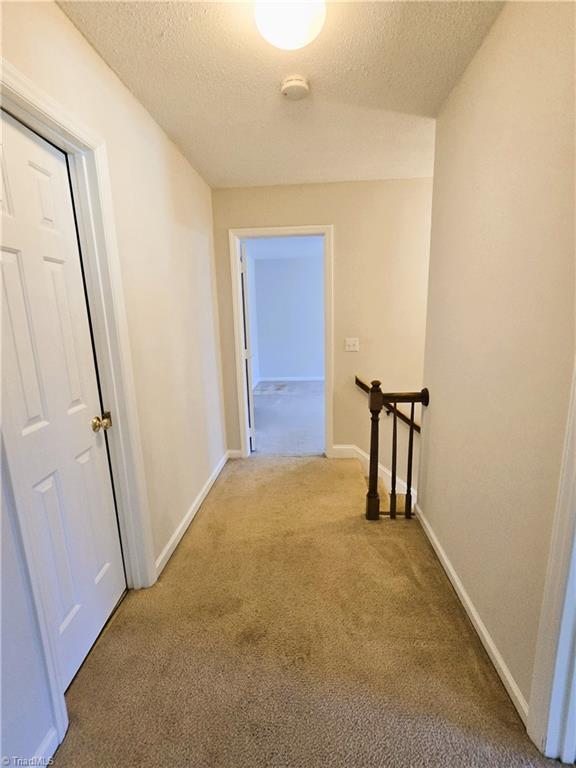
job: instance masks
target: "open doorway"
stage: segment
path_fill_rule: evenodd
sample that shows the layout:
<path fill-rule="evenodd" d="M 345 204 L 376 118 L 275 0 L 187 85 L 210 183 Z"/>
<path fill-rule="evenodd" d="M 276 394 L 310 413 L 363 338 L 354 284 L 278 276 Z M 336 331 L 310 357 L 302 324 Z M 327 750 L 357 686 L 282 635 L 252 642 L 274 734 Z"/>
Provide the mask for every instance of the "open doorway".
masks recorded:
<path fill-rule="evenodd" d="M 236 231 L 230 233 L 236 334 L 238 390 L 243 455 L 320 455 L 326 453 L 331 443 L 332 389 L 331 362 L 332 306 L 331 269 L 331 228 L 326 226 Z"/>
<path fill-rule="evenodd" d="M 251 450 L 263 454 L 292 455 L 311 455 L 324 453 L 324 380 L 323 235 L 247 238 L 241 241 L 242 257 L 245 263 L 246 285 L 246 310 L 248 314 L 249 359 L 254 425 Z"/>

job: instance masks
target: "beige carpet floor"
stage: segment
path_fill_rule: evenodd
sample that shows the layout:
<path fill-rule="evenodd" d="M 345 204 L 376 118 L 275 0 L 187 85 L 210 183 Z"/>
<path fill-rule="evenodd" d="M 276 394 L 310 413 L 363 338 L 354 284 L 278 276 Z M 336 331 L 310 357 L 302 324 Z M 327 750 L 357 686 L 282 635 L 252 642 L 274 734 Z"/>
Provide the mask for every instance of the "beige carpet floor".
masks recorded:
<path fill-rule="evenodd" d="M 150 767 L 237 768 L 445 768 L 509 768 L 558 765 L 538 756 L 416 520 L 366 522 L 362 516 L 366 486 L 357 462 L 319 458 L 252 458 L 228 463 L 155 587 L 128 594 L 67 693 L 70 729 L 54 763 L 62 768 Z"/>

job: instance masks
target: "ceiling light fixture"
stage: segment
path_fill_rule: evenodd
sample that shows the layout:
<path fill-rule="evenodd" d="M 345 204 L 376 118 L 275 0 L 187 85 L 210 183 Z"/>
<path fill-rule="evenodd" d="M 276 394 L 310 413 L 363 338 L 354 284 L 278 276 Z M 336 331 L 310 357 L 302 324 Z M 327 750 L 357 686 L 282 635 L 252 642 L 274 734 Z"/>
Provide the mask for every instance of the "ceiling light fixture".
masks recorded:
<path fill-rule="evenodd" d="M 313 41 L 319 34 L 323 28 L 326 16 L 326 5 L 325 0 L 295 0 L 290 2 L 271 0 L 254 2 L 254 13 L 256 25 L 263 38 L 276 47 L 285 50 L 296 50 L 304 47 Z"/>

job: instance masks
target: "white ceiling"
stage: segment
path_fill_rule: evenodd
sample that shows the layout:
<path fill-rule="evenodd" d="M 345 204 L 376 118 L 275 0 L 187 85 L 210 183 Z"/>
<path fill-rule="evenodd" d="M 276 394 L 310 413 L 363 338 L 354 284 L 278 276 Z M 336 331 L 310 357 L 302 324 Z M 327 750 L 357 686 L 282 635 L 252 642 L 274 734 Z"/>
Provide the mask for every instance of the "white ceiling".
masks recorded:
<path fill-rule="evenodd" d="M 434 116 L 479 46 L 501 8 L 500 2 L 330 2 L 325 26 L 318 39 L 300 51 L 280 51 L 261 39 L 254 25 L 251 3 L 141 2 L 81 2 L 59 2 L 63 10 L 147 109 L 212 187 L 224 187 L 431 176 L 433 167 Z M 300 102 L 288 102 L 278 91 L 283 76 L 297 73 L 310 78 L 311 96 Z"/>

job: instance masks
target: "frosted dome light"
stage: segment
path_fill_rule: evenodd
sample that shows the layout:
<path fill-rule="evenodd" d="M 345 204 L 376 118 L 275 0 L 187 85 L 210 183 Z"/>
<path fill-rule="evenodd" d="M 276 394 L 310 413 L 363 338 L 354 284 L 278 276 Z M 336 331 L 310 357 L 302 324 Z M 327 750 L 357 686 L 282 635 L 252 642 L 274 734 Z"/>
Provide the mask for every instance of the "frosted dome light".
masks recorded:
<path fill-rule="evenodd" d="M 326 15 L 326 4 L 324 0 L 296 0 L 292 2 L 286 2 L 271 0 L 254 2 L 254 13 L 256 25 L 263 38 L 276 47 L 285 50 L 296 50 L 304 47 L 313 41 L 319 34 L 324 26 Z"/>

